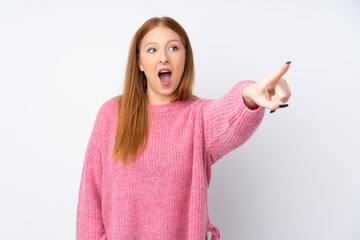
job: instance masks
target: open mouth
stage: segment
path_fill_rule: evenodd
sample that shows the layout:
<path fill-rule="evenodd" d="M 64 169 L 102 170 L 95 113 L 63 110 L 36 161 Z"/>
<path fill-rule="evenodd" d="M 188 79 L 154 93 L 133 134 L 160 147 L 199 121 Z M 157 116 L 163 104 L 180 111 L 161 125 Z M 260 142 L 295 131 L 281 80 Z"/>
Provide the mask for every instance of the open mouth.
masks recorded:
<path fill-rule="evenodd" d="M 163 70 L 159 71 L 158 75 L 161 81 L 164 82 L 168 82 L 170 79 L 171 75 L 171 71 L 169 70 Z"/>

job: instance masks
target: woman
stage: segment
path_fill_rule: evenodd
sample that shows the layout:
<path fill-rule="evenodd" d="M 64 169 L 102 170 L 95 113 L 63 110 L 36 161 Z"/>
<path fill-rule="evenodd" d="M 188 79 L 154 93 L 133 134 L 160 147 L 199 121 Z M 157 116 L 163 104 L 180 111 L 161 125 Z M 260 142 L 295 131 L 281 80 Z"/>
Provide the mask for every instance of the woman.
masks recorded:
<path fill-rule="evenodd" d="M 212 239 L 220 239 L 220 233 L 216 226 L 210 223 L 207 205 L 207 192 L 210 182 L 212 165 L 224 155 L 243 144 L 255 131 L 263 119 L 265 108 L 276 110 L 290 98 L 290 90 L 286 82 L 282 77 L 289 67 L 289 62 L 273 75 L 257 83 L 249 80 L 237 82 L 227 94 L 219 99 L 200 99 L 191 93 L 194 79 L 194 67 L 192 49 L 186 32 L 176 21 L 168 17 L 148 19 L 135 34 L 130 47 L 123 94 L 108 100 L 99 109 L 86 151 L 80 186 L 77 213 L 77 240 L 105 239 L 109 240 L 152 239 L 170 240 L 177 239 L 202 240 L 207 239 L 207 232 L 212 231 Z M 276 94 L 275 100 L 270 98 Z"/>

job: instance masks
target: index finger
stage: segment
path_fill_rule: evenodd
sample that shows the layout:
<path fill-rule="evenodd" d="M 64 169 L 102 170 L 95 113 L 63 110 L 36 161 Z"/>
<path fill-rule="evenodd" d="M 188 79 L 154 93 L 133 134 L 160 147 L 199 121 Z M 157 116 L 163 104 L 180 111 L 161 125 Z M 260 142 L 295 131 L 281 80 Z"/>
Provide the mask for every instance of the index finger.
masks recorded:
<path fill-rule="evenodd" d="M 269 77 L 270 82 L 279 80 L 287 71 L 289 69 L 291 61 L 289 61 L 285 63 L 279 70 Z"/>

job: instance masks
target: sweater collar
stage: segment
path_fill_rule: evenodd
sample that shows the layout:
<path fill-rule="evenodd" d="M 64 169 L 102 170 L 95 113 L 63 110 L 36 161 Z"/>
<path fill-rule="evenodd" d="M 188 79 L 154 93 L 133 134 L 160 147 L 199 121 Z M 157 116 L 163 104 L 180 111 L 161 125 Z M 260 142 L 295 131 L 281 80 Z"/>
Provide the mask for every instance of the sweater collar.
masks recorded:
<path fill-rule="evenodd" d="M 175 101 L 170 103 L 164 104 L 147 104 L 147 108 L 149 112 L 154 113 L 159 113 L 168 112 L 180 109 L 188 105 L 192 102 L 196 100 L 197 99 L 190 98 L 188 99 L 179 101 Z"/>

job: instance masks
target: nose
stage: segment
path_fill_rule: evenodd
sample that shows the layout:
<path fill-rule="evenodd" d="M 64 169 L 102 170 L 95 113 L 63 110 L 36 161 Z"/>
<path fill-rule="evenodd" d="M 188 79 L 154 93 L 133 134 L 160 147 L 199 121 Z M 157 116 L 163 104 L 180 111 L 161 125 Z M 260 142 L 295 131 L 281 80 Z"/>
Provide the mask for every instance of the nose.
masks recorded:
<path fill-rule="evenodd" d="M 168 61 L 168 57 L 166 53 L 167 52 L 163 52 L 160 57 L 160 63 L 168 63 L 169 59 Z"/>

